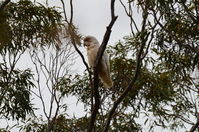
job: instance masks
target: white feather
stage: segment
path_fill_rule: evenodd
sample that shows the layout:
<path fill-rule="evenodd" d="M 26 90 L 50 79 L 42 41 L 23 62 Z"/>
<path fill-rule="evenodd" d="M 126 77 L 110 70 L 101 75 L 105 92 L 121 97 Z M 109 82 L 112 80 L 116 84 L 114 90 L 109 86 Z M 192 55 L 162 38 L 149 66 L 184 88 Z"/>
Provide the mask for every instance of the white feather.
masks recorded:
<path fill-rule="evenodd" d="M 99 68 L 99 77 L 103 84 L 105 88 L 109 88 L 112 87 L 113 84 L 112 81 L 110 74 L 110 65 L 108 56 L 106 52 L 106 50 L 103 55 L 99 65 L 100 65 Z M 94 67 L 95 62 L 97 55 L 100 45 L 96 38 L 92 36 L 88 36 L 84 38 L 84 44 L 87 48 L 87 53 L 89 66 L 92 68 Z"/>

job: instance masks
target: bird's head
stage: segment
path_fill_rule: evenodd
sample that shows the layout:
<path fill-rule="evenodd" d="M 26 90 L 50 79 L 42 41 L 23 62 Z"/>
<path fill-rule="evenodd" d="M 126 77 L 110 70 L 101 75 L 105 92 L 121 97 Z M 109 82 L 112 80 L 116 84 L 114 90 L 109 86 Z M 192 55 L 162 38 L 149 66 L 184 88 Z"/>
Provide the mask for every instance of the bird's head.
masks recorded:
<path fill-rule="evenodd" d="M 99 45 L 99 43 L 97 39 L 95 37 L 91 36 L 87 36 L 83 39 L 84 43 L 84 46 L 88 48 L 88 49 L 93 47 L 97 45 Z"/>

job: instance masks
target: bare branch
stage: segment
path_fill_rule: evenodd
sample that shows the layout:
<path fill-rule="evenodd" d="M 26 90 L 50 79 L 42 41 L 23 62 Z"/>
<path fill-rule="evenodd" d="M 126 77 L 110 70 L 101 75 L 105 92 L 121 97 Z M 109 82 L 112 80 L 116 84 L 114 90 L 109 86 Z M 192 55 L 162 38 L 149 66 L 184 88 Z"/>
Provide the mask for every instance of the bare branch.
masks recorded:
<path fill-rule="evenodd" d="M 46 113 L 46 108 L 43 97 L 42 96 L 41 88 L 40 81 L 40 74 L 38 73 L 40 73 L 37 65 L 35 61 L 36 60 L 33 60 L 35 52 L 33 51 L 34 53 L 32 54 L 30 53 L 31 58 L 30 56 L 32 63 L 33 61 L 33 65 L 34 64 L 37 75 L 37 80 L 36 80 L 39 92 L 38 98 L 39 96 L 40 99 L 42 104 L 44 115 L 45 113 L 46 118 L 48 118 L 47 111 Z"/>
<path fill-rule="evenodd" d="M 72 24 L 73 18 L 73 5 L 72 0 L 70 0 L 70 7 L 71 11 L 70 9 L 71 13 L 70 16 L 71 14 L 70 19 L 70 23 L 68 24 Z"/>
<path fill-rule="evenodd" d="M 44 113 L 47 119 L 47 129 L 45 129 L 49 132 L 54 129 L 54 125 L 53 124 L 55 120 L 59 113 L 60 109 L 62 105 L 60 101 L 64 97 L 59 91 L 58 92 L 60 85 L 59 86 L 60 78 L 67 74 L 68 63 L 68 59 L 71 59 L 73 52 L 68 48 L 67 47 L 72 45 L 66 44 L 58 50 L 57 49 L 52 47 L 48 48 L 42 48 L 40 52 L 35 52 L 35 49 L 33 49 L 33 52 L 30 52 L 32 61 L 35 66 L 36 73 L 37 77 L 36 81 L 37 81 L 38 90 L 38 94 L 34 93 L 40 100 L 42 104 L 43 110 Z M 44 87 L 43 85 L 44 88 L 48 88 L 50 94 L 49 97 L 49 106 L 46 105 L 44 95 L 42 91 L 41 78 L 43 79 L 42 76 L 46 77 L 42 80 L 47 83 Z M 48 59 L 45 57 L 48 56 Z M 51 52 L 47 51 L 51 50 Z"/>
<path fill-rule="evenodd" d="M 98 76 L 99 70 L 99 63 L 106 48 L 106 46 L 109 40 L 111 32 L 111 30 L 117 18 L 117 16 L 115 16 L 114 11 L 114 6 L 115 0 L 111 0 L 111 19 L 112 17 L 110 24 L 108 26 L 106 31 L 101 45 L 98 51 L 98 52 L 95 63 L 94 68 L 93 66 L 94 72 L 94 80 L 93 87 L 95 103 L 94 106 L 91 116 L 88 129 L 88 132 L 91 132 L 93 129 L 95 125 L 93 124 L 95 124 L 96 116 L 98 112 L 100 104 L 100 97 L 98 88 L 99 86 L 99 80 Z"/>
<path fill-rule="evenodd" d="M 191 128 L 189 132 L 195 132 L 196 129 L 199 128 L 199 119 L 197 119 L 197 121 Z"/>
<path fill-rule="evenodd" d="M 61 0 L 63 6 L 64 14 L 65 19 L 69 27 L 69 31 L 72 43 L 75 49 L 80 56 L 89 74 L 89 78 L 92 83 L 91 73 L 89 69 L 89 67 L 83 55 L 79 49 L 77 47 L 77 43 L 76 45 L 74 34 L 73 35 L 72 30 L 74 30 L 72 22 L 73 18 L 73 5 L 72 0 L 70 0 L 71 15 L 70 22 L 68 21 L 66 13 L 65 4 L 63 0 Z"/>
<path fill-rule="evenodd" d="M 125 11 L 127 16 L 130 18 L 130 22 L 131 32 L 134 36 L 135 34 L 133 30 L 133 23 L 134 25 L 134 26 L 137 32 L 139 32 L 138 26 L 137 25 L 135 21 L 134 20 L 132 14 L 133 16 L 132 12 L 133 13 L 131 5 L 131 2 L 129 2 L 129 7 L 128 11 L 127 8 L 122 1 L 123 0 L 120 0 L 120 2 L 123 7 Z"/>
<path fill-rule="evenodd" d="M 67 17 L 66 13 L 65 4 L 63 0 L 60 0 L 62 4 L 63 11 L 65 19 L 66 22 L 69 23 Z"/>
<path fill-rule="evenodd" d="M 74 28 L 72 20 L 73 22 L 73 4 L 72 2 L 74 1 L 70 0 L 70 6 L 71 10 L 70 8 L 71 12 L 70 20 L 69 22 L 66 14 L 66 12 L 65 5 L 63 0 L 61 0 L 63 6 L 64 14 L 65 19 L 67 24 L 68 24 L 69 28 L 68 27 L 70 37 L 71 39 L 71 41 L 76 51 L 80 56 L 82 60 L 84 65 L 85 65 L 87 72 L 88 70 L 89 78 L 90 85 L 92 88 L 93 83 L 92 85 L 92 79 L 91 72 L 87 63 L 83 55 L 79 49 L 78 49 L 75 39 L 75 37 L 73 32 Z M 92 112 L 93 102 L 93 91 L 91 91 L 91 110 Z"/>
<path fill-rule="evenodd" d="M 115 19 L 116 15 L 115 17 L 115 0 L 111 0 L 111 16 L 112 20 Z"/>

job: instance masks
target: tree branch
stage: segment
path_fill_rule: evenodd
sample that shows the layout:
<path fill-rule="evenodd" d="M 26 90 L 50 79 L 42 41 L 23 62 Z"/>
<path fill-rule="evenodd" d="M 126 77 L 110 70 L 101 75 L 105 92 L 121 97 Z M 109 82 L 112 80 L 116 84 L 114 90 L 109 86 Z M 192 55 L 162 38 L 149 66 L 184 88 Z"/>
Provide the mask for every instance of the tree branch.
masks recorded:
<path fill-rule="evenodd" d="M 143 22 L 142 26 L 141 33 L 142 34 L 140 40 L 141 38 L 141 45 L 139 50 L 138 53 L 136 61 L 137 62 L 136 65 L 135 73 L 133 79 L 129 84 L 122 94 L 119 97 L 114 103 L 113 106 L 109 112 L 103 132 L 108 132 L 108 131 L 112 117 L 115 112 L 115 111 L 118 106 L 127 95 L 131 89 L 134 85 L 137 79 L 140 72 L 142 59 L 143 59 L 142 56 L 143 51 L 146 44 L 147 38 L 148 37 L 145 33 L 146 21 L 148 16 L 147 9 L 146 7 L 144 11 L 143 9 Z"/>
<path fill-rule="evenodd" d="M 73 46 L 75 49 L 75 50 L 80 56 L 82 60 L 84 65 L 85 65 L 87 72 L 88 70 L 89 78 L 90 85 L 91 87 L 93 86 L 91 72 L 87 63 L 83 55 L 79 49 L 78 48 L 75 40 L 75 36 L 73 35 L 75 35 L 73 31 L 74 30 L 73 21 L 73 12 L 74 14 L 73 7 L 73 0 L 70 0 L 70 16 L 69 20 L 70 20 L 69 22 L 66 14 L 66 11 L 65 4 L 63 0 L 61 0 L 61 2 L 63 7 L 63 11 L 66 23 L 68 24 L 68 31 L 70 36 L 71 42 Z M 91 90 L 91 111 L 92 113 L 93 105 L 93 90 Z"/>
<path fill-rule="evenodd" d="M 73 18 L 73 5 L 72 0 L 70 0 L 70 5 L 71 11 L 70 9 L 71 13 L 70 20 L 70 24 L 72 24 Z"/>
<path fill-rule="evenodd" d="M 107 29 L 104 35 L 104 37 L 101 45 L 98 52 L 95 63 L 95 66 L 93 67 L 94 71 L 94 81 L 93 86 L 94 96 L 95 102 L 93 110 L 91 114 L 90 122 L 89 123 L 88 132 L 91 132 L 93 129 L 95 125 L 93 124 L 95 124 L 96 116 L 98 112 L 100 104 L 100 97 L 98 88 L 99 86 L 99 80 L 98 76 L 99 70 L 99 63 L 101 59 L 106 48 L 106 46 L 109 40 L 111 32 L 111 30 L 115 22 L 118 17 L 117 16 L 116 17 L 114 13 L 115 9 L 114 6 L 115 0 L 111 0 L 111 18 L 112 18 L 110 23 L 107 27 Z"/>
<path fill-rule="evenodd" d="M 60 0 L 62 4 L 63 12 L 65 19 L 66 23 L 70 23 L 69 22 L 67 18 L 65 6 L 65 4 L 63 0 Z"/>
<path fill-rule="evenodd" d="M 195 132 L 196 129 L 199 128 L 199 119 L 197 119 L 197 121 L 191 128 L 189 132 Z"/>
<path fill-rule="evenodd" d="M 75 30 L 73 24 L 73 12 L 74 14 L 73 7 L 73 0 L 70 0 L 70 14 L 71 12 L 70 16 L 70 20 L 69 22 L 66 14 L 66 12 L 65 5 L 63 0 L 61 0 L 62 4 L 63 4 L 64 16 L 66 21 L 68 25 L 69 34 L 71 39 L 71 41 L 75 49 L 75 50 L 80 56 L 82 60 L 84 65 L 85 65 L 87 72 L 88 70 L 89 77 L 90 87 L 94 86 L 93 85 L 92 78 L 91 74 L 92 76 L 92 74 L 86 61 L 83 55 L 79 49 L 78 48 L 76 44 L 75 37 L 75 35 L 73 31 Z M 93 106 L 93 91 L 91 88 L 91 112 L 92 114 Z"/>
<path fill-rule="evenodd" d="M 123 0 L 119 0 L 125 11 L 127 16 L 130 18 L 130 22 L 131 32 L 134 36 L 135 34 L 133 30 L 133 24 L 137 32 L 139 32 L 138 26 L 137 25 L 134 19 L 133 18 L 133 11 L 131 6 L 131 2 L 129 2 L 129 9 L 127 9 L 127 8 L 122 1 Z"/>
<path fill-rule="evenodd" d="M 66 21 L 69 26 L 69 30 L 71 37 L 70 35 L 72 43 L 75 49 L 80 56 L 89 74 L 90 83 L 91 81 L 92 83 L 91 73 L 89 69 L 89 67 L 86 61 L 85 60 L 84 56 L 83 55 L 79 49 L 77 48 L 74 35 L 75 34 L 71 33 L 73 29 L 72 20 L 73 22 L 73 5 L 72 0 L 70 0 L 71 15 L 70 22 Z M 64 7 L 64 10 L 65 20 L 67 20 L 67 17 L 66 12 Z M 62 2 L 63 3 L 64 3 L 63 0 L 61 0 Z"/>
<path fill-rule="evenodd" d="M 71 39 L 71 41 L 76 51 L 80 56 L 85 66 L 87 71 L 88 71 L 89 75 L 89 79 L 91 83 L 92 82 L 91 71 L 90 73 L 89 67 L 83 55 L 79 49 L 77 47 L 74 35 L 75 34 L 71 32 L 74 30 L 72 22 L 73 20 L 73 5 L 72 0 L 70 0 L 71 15 L 70 20 L 69 22 L 66 14 L 65 4 L 63 0 L 61 0 L 63 7 L 63 11 L 66 23 L 68 24 L 69 28 L 68 27 L 70 37 Z"/>

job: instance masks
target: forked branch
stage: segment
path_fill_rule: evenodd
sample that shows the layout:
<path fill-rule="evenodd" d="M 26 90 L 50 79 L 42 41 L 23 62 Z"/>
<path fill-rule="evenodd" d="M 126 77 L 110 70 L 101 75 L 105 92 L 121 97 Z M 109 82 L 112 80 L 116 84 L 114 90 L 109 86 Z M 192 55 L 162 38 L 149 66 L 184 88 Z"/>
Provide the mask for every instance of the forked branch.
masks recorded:
<path fill-rule="evenodd" d="M 107 27 L 107 29 L 104 35 L 103 40 L 98 52 L 95 63 L 95 66 L 93 67 L 94 71 L 94 81 L 93 85 L 94 97 L 95 102 L 93 110 L 91 114 L 90 122 L 89 123 L 88 132 L 91 132 L 93 129 L 95 125 L 96 117 L 97 114 L 99 109 L 100 103 L 100 97 L 98 87 L 99 89 L 99 80 L 98 76 L 99 70 L 98 71 L 99 67 L 99 63 L 105 50 L 110 37 L 111 31 L 113 30 L 111 30 L 114 24 L 117 19 L 117 15 L 116 17 L 114 13 L 115 11 L 115 7 L 114 9 L 115 3 L 114 5 L 115 1 L 116 0 L 111 0 L 111 20 L 110 24 Z"/>
<path fill-rule="evenodd" d="M 113 106 L 109 112 L 108 115 L 105 126 L 103 132 L 108 132 L 108 131 L 112 117 L 116 110 L 118 106 L 127 95 L 132 88 L 136 82 L 140 72 L 142 61 L 143 58 L 142 57 L 143 51 L 146 44 L 146 42 L 148 37 L 149 36 L 145 34 L 146 23 L 148 15 L 147 10 L 147 9 L 146 7 L 143 11 L 143 17 L 142 28 L 140 32 L 141 34 L 141 39 L 140 37 L 141 43 L 141 45 L 138 52 L 136 60 L 136 68 L 134 74 L 134 76 L 132 80 L 127 87 L 119 97 L 114 103 Z"/>
<path fill-rule="evenodd" d="M 195 132 L 196 129 L 199 128 L 199 118 L 196 123 L 192 126 L 189 132 Z"/>

